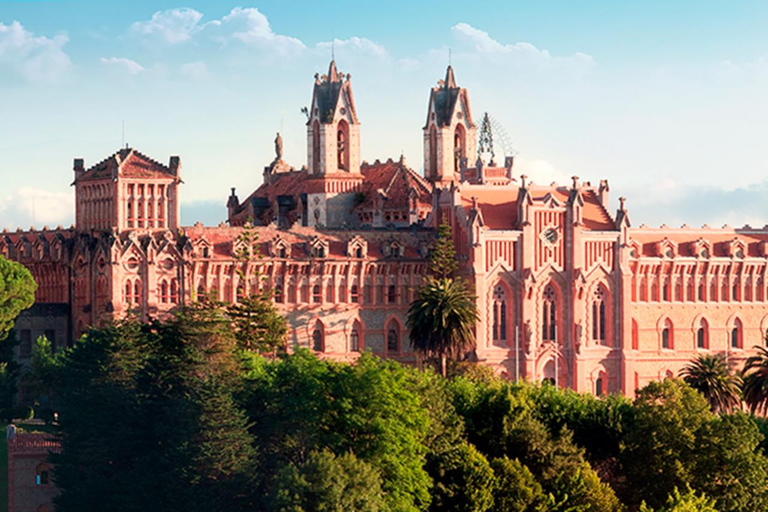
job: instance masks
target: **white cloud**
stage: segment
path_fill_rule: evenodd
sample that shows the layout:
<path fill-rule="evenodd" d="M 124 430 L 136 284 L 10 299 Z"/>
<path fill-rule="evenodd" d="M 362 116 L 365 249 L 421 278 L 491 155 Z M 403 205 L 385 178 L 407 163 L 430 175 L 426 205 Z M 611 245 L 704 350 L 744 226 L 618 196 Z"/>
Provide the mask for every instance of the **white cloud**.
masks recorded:
<path fill-rule="evenodd" d="M 568 174 L 557 168 L 548 161 L 541 159 L 529 159 L 519 156 L 515 156 L 513 173 L 516 178 L 523 174 L 527 175 L 528 179 L 532 182 L 538 185 L 548 185 L 553 182 L 559 185 L 569 185 L 571 181 Z"/>
<path fill-rule="evenodd" d="M 0 24 L 0 69 L 6 66 L 30 81 L 53 81 L 60 77 L 70 66 L 70 59 L 61 47 L 68 42 L 68 36 L 60 34 L 53 37 L 37 36 L 27 30 L 18 22 L 14 21 L 10 25 Z"/>
<path fill-rule="evenodd" d="M 136 62 L 130 59 L 113 57 L 107 58 L 102 57 L 99 61 L 106 65 L 121 67 L 131 75 L 135 75 L 145 70 L 145 68 Z"/>
<path fill-rule="evenodd" d="M 200 24 L 203 14 L 193 9 L 187 8 L 181 8 L 154 12 L 150 20 L 132 23 L 131 30 L 134 34 L 142 35 L 159 36 L 170 44 L 178 44 L 190 40 L 195 33 L 201 30 L 202 26 Z"/>
<path fill-rule="evenodd" d="M 460 41 L 466 42 L 471 47 L 472 51 L 477 53 L 510 58 L 533 64 L 548 66 L 559 64 L 564 64 L 581 68 L 590 68 L 595 64 L 591 56 L 578 52 L 566 57 L 554 56 L 547 50 L 542 50 L 527 42 L 519 42 L 512 44 L 504 44 L 494 39 L 486 32 L 462 22 L 454 25 L 451 29 Z"/>
<path fill-rule="evenodd" d="M 60 224 L 66 227 L 73 222 L 74 201 L 72 192 L 62 193 L 53 192 L 27 187 L 23 187 L 6 196 L 0 205 L 0 213 L 1 225 L 10 229 L 17 226 L 26 229 L 33 225 L 38 228 L 47 225 L 52 228 Z"/>
<path fill-rule="evenodd" d="M 208 24 L 209 27 L 217 27 L 224 35 L 225 40 L 233 39 L 249 45 L 266 46 L 282 55 L 299 53 L 306 48 L 303 42 L 296 38 L 275 33 L 272 29 L 266 16 L 256 8 L 248 8 L 236 7 L 227 15 L 220 20 L 214 21 Z"/>

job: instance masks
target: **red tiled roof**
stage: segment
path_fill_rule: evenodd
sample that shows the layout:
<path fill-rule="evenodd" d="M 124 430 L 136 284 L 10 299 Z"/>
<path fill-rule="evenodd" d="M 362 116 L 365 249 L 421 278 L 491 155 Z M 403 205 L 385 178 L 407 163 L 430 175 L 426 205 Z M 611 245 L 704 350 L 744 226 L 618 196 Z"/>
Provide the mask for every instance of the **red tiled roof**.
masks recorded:
<path fill-rule="evenodd" d="M 379 189 L 383 191 L 386 198 L 384 209 L 408 209 L 410 205 L 410 196 L 413 190 L 416 194 L 418 206 L 431 206 L 431 190 L 426 180 L 408 167 L 401 161 L 396 162 L 389 160 L 385 162 L 361 166 L 361 172 L 364 176 L 363 192 L 366 196 L 365 201 L 361 204 L 360 208 L 373 208 L 375 204 L 375 195 Z"/>
<path fill-rule="evenodd" d="M 120 150 L 87 170 L 77 179 L 80 180 L 92 180 L 116 177 L 135 178 L 176 178 L 175 173 L 167 166 L 152 159 L 132 148 L 126 148 Z"/>
<path fill-rule="evenodd" d="M 648 257 L 657 256 L 656 244 L 668 240 L 677 246 L 676 256 L 689 257 L 697 256 L 693 251 L 697 241 L 702 240 L 711 246 L 711 256 L 718 257 L 728 257 L 728 244 L 735 239 L 743 242 L 746 246 L 746 256 L 755 257 L 760 256 L 759 243 L 768 241 L 768 232 L 759 232 L 744 228 L 735 229 L 731 228 L 716 229 L 706 228 L 697 229 L 689 228 L 652 228 L 643 227 L 629 229 L 630 241 L 637 243 L 640 248 L 640 255 Z"/>
<path fill-rule="evenodd" d="M 517 229 L 517 216 L 518 210 L 517 206 L 518 188 L 504 187 L 482 188 L 463 188 L 461 198 L 463 207 L 467 210 L 471 209 L 473 197 L 477 198 L 478 206 L 482 214 L 485 224 L 489 229 L 502 230 Z"/>

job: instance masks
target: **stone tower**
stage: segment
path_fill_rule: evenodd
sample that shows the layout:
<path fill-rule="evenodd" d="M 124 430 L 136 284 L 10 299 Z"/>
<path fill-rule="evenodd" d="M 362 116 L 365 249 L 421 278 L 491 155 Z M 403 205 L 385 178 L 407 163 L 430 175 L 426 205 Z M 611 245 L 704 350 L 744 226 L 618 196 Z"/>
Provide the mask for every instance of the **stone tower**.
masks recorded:
<path fill-rule="evenodd" d="M 360 175 L 360 124 L 357 117 L 350 81 L 350 74 L 338 73 L 335 61 L 331 61 L 327 75 L 315 75 L 312 103 L 307 124 L 308 171 L 310 175 L 323 176 L 328 175 L 347 174 Z"/>
<path fill-rule="evenodd" d="M 453 70 L 449 64 L 444 80 L 438 82 L 437 86 L 432 88 L 430 96 L 426 123 L 423 129 L 424 135 L 424 161 L 425 177 L 440 187 L 459 180 L 461 163 L 464 158 L 469 166 L 473 166 L 477 158 L 477 128 L 472 119 L 468 91 L 457 86 Z"/>

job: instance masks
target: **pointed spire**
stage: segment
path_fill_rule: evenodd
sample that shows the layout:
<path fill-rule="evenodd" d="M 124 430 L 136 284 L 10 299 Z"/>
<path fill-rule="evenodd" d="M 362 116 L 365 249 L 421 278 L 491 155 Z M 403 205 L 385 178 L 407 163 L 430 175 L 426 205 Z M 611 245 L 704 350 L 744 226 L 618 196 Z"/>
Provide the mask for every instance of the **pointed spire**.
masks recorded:
<path fill-rule="evenodd" d="M 449 89 L 453 88 L 457 88 L 456 82 L 453 69 L 451 65 L 447 66 L 446 76 L 444 82 L 444 87 Z"/>
<path fill-rule="evenodd" d="M 329 67 L 328 76 L 328 81 L 331 82 L 335 82 L 340 81 L 336 65 L 335 60 L 331 60 Z"/>

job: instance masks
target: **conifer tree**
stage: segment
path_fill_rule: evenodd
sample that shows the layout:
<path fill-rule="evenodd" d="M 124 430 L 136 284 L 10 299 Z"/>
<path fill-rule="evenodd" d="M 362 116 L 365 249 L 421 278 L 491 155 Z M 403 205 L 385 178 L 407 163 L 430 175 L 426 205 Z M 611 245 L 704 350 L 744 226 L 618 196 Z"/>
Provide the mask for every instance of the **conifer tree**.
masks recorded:
<path fill-rule="evenodd" d="M 451 278 L 458 268 L 458 264 L 456 256 L 456 251 L 454 246 L 451 225 L 444 223 L 438 227 L 437 239 L 429 256 L 429 268 L 433 275 L 438 278 Z"/>

